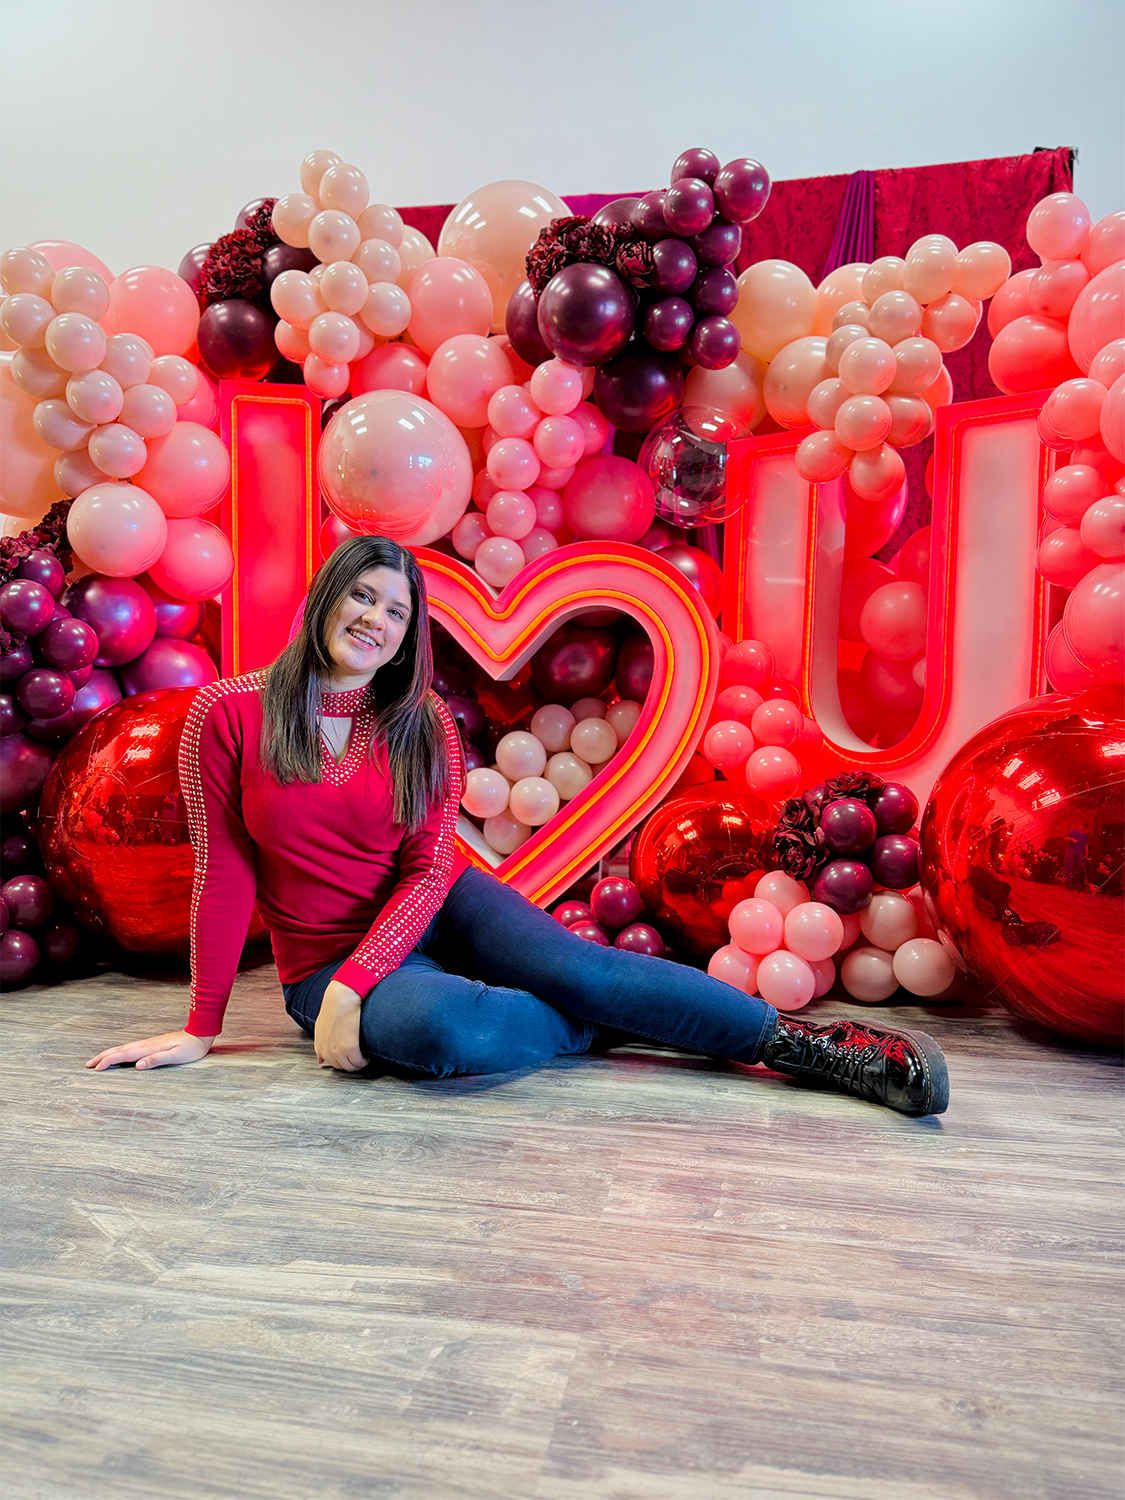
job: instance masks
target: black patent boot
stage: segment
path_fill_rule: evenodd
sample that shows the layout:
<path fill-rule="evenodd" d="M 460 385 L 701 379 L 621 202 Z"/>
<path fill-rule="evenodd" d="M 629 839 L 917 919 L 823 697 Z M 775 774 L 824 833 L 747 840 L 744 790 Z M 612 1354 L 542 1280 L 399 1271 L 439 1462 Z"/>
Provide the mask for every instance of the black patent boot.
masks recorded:
<path fill-rule="evenodd" d="M 771 1069 L 792 1076 L 807 1085 L 849 1094 L 912 1115 L 940 1114 L 948 1105 L 948 1074 L 942 1050 L 927 1033 L 864 1026 L 846 1018 L 818 1026 L 791 1016 L 779 1016 L 773 1036 L 764 1046 L 758 1061 Z"/>

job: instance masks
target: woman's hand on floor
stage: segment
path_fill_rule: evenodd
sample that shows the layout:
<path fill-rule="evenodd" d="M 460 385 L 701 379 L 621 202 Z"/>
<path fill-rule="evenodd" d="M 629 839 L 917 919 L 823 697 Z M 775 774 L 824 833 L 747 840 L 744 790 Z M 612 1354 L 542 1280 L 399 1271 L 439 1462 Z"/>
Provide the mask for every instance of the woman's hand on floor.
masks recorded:
<path fill-rule="evenodd" d="M 361 997 L 358 993 L 341 983 L 334 980 L 327 985 L 315 1025 L 314 1044 L 318 1062 L 343 1071 L 358 1071 L 367 1066 L 368 1061 L 360 1048 L 360 1027 Z"/>
<path fill-rule="evenodd" d="M 199 1060 L 208 1053 L 215 1038 L 195 1036 L 184 1031 L 177 1031 L 106 1049 L 87 1061 L 85 1066 L 100 1072 L 112 1066 L 132 1062 L 138 1070 L 189 1063 Z"/>

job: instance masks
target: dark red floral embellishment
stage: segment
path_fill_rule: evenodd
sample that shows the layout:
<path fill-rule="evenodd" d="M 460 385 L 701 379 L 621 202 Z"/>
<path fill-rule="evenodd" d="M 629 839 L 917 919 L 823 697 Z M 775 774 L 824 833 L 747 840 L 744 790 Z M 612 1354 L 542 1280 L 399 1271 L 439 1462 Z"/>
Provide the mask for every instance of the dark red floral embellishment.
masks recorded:
<path fill-rule="evenodd" d="M 614 266 L 622 247 L 632 244 L 637 235 L 630 226 L 600 224 L 585 216 L 575 215 L 555 220 L 541 231 L 526 260 L 528 279 L 537 298 L 550 280 L 567 265 L 583 262 Z M 651 251 L 646 244 L 645 249 L 651 271 Z M 646 280 L 635 284 L 646 285 Z"/>
<path fill-rule="evenodd" d="M 222 236 L 214 242 L 201 269 L 198 294 L 205 307 L 215 302 L 237 299 L 253 300 L 264 291 L 264 283 L 261 277 L 261 260 L 266 250 L 280 241 L 272 226 L 272 213 L 275 199 L 266 199 L 250 219 L 248 227 Z"/>
<path fill-rule="evenodd" d="M 0 586 L 11 580 L 24 557 L 34 550 L 44 549 L 51 552 L 57 557 L 65 572 L 69 572 L 72 562 L 72 553 L 67 536 L 66 519 L 73 502 L 72 498 L 64 498 L 54 503 L 44 517 L 33 527 L 17 535 L 0 538 Z M 0 626 L 0 652 L 7 653 L 24 643 L 25 638 L 21 632 L 8 632 Z"/>
<path fill-rule="evenodd" d="M 651 286 L 654 269 L 654 263 L 652 247 L 647 241 L 637 240 L 622 245 L 616 250 L 615 267 L 619 275 L 632 287 L 641 288 Z"/>

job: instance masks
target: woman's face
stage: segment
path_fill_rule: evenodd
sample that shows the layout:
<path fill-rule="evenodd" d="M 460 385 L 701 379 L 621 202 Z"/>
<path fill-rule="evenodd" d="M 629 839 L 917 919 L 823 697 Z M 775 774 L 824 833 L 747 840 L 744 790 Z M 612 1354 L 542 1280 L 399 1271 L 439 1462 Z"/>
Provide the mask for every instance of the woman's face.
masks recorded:
<path fill-rule="evenodd" d="M 331 677 L 331 690 L 345 691 L 366 685 L 380 668 L 390 662 L 398 653 L 407 631 L 413 610 L 409 580 L 403 573 L 386 567 L 375 567 L 360 574 L 327 624 L 327 648 L 335 667 Z"/>

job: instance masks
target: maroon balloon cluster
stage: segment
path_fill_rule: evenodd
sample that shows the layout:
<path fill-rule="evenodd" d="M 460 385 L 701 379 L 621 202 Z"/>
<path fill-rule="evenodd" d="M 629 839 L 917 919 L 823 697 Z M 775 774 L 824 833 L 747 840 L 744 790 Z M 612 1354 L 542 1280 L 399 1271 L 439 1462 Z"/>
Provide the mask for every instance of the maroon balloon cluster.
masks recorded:
<path fill-rule="evenodd" d="M 610 876 L 594 884 L 589 902 L 567 898 L 557 905 L 551 913 L 555 920 L 577 936 L 598 946 L 613 946 L 620 950 L 661 958 L 666 953 L 663 938 L 654 926 L 641 920 L 643 904 L 640 889 L 630 879 Z"/>

